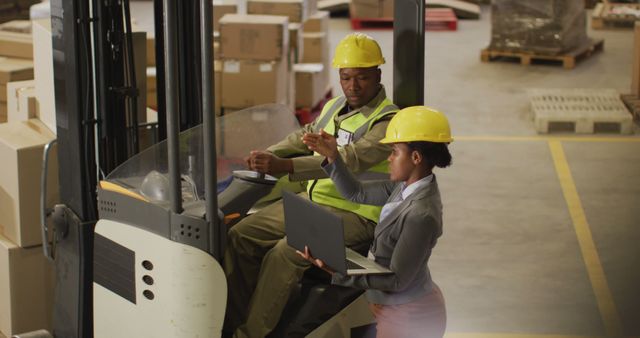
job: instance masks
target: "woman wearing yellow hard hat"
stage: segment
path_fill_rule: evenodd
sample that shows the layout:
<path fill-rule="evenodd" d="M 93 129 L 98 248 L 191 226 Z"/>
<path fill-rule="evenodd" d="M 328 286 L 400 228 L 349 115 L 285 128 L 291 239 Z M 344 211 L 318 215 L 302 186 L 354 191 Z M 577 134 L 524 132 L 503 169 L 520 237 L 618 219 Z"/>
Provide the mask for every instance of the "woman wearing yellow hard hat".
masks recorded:
<path fill-rule="evenodd" d="M 440 290 L 431 277 L 427 263 L 435 245 L 442 232 L 442 205 L 436 178 L 433 172 L 434 167 L 444 168 L 452 164 L 448 144 L 453 141 L 448 120 L 442 112 L 423 106 L 415 106 L 400 110 L 389 123 L 385 138 L 379 142 L 393 145 L 393 150 L 389 158 L 390 180 L 361 182 L 349 171 L 337 150 L 336 139 L 323 131 L 316 134 L 308 133 L 303 136 L 303 142 L 311 149 L 326 157 L 322 167 L 331 178 L 342 195 L 347 199 L 361 204 L 383 205 L 369 257 L 392 271 L 392 274 L 347 276 L 332 271 L 326 267 L 322 261 L 313 258 L 308 250 L 300 254 L 314 264 L 332 274 L 332 283 L 352 287 L 366 289 L 368 301 L 377 321 L 377 337 L 426 337 L 443 337 L 446 325 L 446 315 L 444 299 Z"/>

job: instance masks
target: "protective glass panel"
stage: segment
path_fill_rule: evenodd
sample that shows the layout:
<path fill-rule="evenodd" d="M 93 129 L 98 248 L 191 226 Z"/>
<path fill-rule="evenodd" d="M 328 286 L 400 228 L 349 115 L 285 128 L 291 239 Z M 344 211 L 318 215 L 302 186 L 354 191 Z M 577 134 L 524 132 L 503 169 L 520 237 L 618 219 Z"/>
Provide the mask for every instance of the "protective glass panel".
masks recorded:
<path fill-rule="evenodd" d="M 247 169 L 244 160 L 251 150 L 262 150 L 279 141 L 300 127 L 291 109 L 283 105 L 269 104 L 249 108 L 216 118 L 216 134 L 217 182 L 228 180 L 234 170 Z M 156 202 L 165 202 L 169 200 L 169 191 L 167 142 L 165 140 L 143 151 L 125 162 L 108 175 L 106 180 L 130 190 Z M 204 149 L 202 124 L 179 134 L 179 151 L 180 171 L 182 180 L 183 200 L 188 201 L 202 199 L 204 195 Z"/>

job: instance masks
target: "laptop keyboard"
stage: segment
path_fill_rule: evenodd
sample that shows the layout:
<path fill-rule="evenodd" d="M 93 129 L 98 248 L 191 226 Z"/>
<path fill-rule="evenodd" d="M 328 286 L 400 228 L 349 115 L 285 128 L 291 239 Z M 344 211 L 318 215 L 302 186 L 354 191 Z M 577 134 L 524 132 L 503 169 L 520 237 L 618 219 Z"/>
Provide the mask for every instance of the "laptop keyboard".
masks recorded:
<path fill-rule="evenodd" d="M 346 260 L 347 269 L 349 270 L 356 269 L 365 269 L 365 268 L 357 264 L 352 261 L 348 260 Z"/>

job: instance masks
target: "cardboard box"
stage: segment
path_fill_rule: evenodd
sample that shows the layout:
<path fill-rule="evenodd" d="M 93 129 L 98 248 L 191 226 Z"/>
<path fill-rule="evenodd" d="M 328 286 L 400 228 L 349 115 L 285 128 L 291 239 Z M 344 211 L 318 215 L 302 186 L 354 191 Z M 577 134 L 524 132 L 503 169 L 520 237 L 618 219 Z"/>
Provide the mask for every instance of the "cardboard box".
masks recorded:
<path fill-rule="evenodd" d="M 289 73 L 287 71 L 288 64 L 284 60 L 267 62 L 251 60 L 224 60 L 222 67 L 222 107 L 227 108 L 244 108 L 262 104 L 273 103 L 287 104 L 288 100 Z"/>
<path fill-rule="evenodd" d="M 289 18 L 289 22 L 302 23 L 308 18 L 308 5 L 307 0 L 247 0 L 247 13 L 250 14 L 275 15 L 282 16 L 286 16 Z"/>
<path fill-rule="evenodd" d="M 30 88 L 26 88 L 18 91 L 18 113 L 26 117 L 25 120 L 31 118 L 38 118 L 37 109 L 37 104 L 35 96 L 35 86 Z"/>
<path fill-rule="evenodd" d="M 6 83 L 14 81 L 30 80 L 34 78 L 34 63 L 30 60 L 0 57 L 0 84 L 4 85 L 5 89 L 0 97 L 0 101 L 7 101 Z"/>
<path fill-rule="evenodd" d="M 218 60 L 213 61 L 214 71 L 214 78 L 213 76 L 214 84 L 214 110 L 215 116 L 220 116 L 222 111 L 221 107 L 222 105 L 222 67 L 222 62 Z"/>
<path fill-rule="evenodd" d="M 19 93 L 29 90 L 35 95 L 35 80 L 28 80 L 24 81 L 7 82 L 7 117 L 9 121 L 22 121 L 37 117 L 35 107 L 32 112 L 34 114 L 30 116 L 30 112 L 28 106 L 21 110 L 20 104 Z M 35 103 L 35 96 L 34 98 L 34 105 Z"/>
<path fill-rule="evenodd" d="M 385 18 L 389 18 L 393 19 L 394 17 L 394 0 L 380 0 L 381 3 L 380 8 L 380 17 Z"/>
<path fill-rule="evenodd" d="M 328 33 L 329 28 L 329 24 L 330 14 L 328 11 L 318 11 L 309 17 L 309 19 L 304 22 L 303 27 L 303 31 L 306 33 L 314 33 L 312 32 L 321 33 Z"/>
<path fill-rule="evenodd" d="M 304 47 L 302 37 L 302 25 L 299 23 L 289 23 L 289 38 L 290 36 L 289 43 L 291 52 L 293 56 L 293 63 L 298 63 L 302 58 L 304 51 Z"/>
<path fill-rule="evenodd" d="M 214 70 L 214 74 L 213 78 L 214 82 L 214 109 L 216 116 L 219 116 L 221 111 L 221 76 L 222 64 L 219 60 L 214 60 L 213 64 Z M 156 71 L 156 67 L 148 67 L 147 70 L 147 107 L 157 108 L 157 94 Z M 150 123 L 152 121 L 146 120 Z"/>
<path fill-rule="evenodd" d="M 23 11 L 26 10 L 28 11 L 31 6 L 39 3 L 43 1 L 39 0 L 17 0 L 15 2 L 18 8 Z"/>
<path fill-rule="evenodd" d="M 8 120 L 8 115 L 7 106 L 6 102 L 0 102 L 0 123 L 6 123 Z"/>
<path fill-rule="evenodd" d="M 295 104 L 296 108 L 312 108 L 324 97 L 328 83 L 325 73 L 324 65 L 320 63 L 310 63 L 308 64 L 298 64 L 294 65 L 295 79 L 295 85 L 296 89 L 295 94 Z"/>
<path fill-rule="evenodd" d="M 304 52 L 301 63 L 318 63 L 327 64 L 329 57 L 329 47 L 328 38 L 326 33 L 303 33 L 303 44 Z"/>
<path fill-rule="evenodd" d="M 236 4 L 215 4 L 214 2 L 213 7 L 213 30 L 215 31 L 219 31 L 219 22 L 222 17 L 227 14 L 235 14 L 238 12 Z"/>
<path fill-rule="evenodd" d="M 146 95 L 147 91 L 146 70 L 147 69 L 146 42 L 146 32 L 132 32 L 132 43 L 134 51 L 134 68 L 136 79 L 136 84 L 139 91 L 139 95 L 136 102 L 138 106 L 136 110 L 138 118 L 138 122 L 142 123 L 146 122 L 146 115 L 147 99 Z"/>
<path fill-rule="evenodd" d="M 220 43 L 215 41 L 213 43 L 213 56 L 214 60 L 220 60 Z"/>
<path fill-rule="evenodd" d="M 32 38 L 31 34 L 18 33 L 14 32 L 0 31 L 0 55 L 8 57 L 28 59 L 33 59 L 33 45 Z"/>
<path fill-rule="evenodd" d="M 317 0 L 307 0 L 307 19 L 311 17 L 313 15 L 318 11 Z"/>
<path fill-rule="evenodd" d="M 352 0 L 350 7 L 350 18 L 380 18 L 380 0 Z"/>
<path fill-rule="evenodd" d="M 147 94 L 147 103 L 148 107 L 155 109 L 157 109 L 157 91 L 148 91 Z"/>
<path fill-rule="evenodd" d="M 274 61 L 283 59 L 287 56 L 289 38 L 288 33 L 288 18 L 281 16 L 251 15 L 227 14 L 220 21 L 220 54 L 222 59 L 258 60 L 263 61 Z"/>
<path fill-rule="evenodd" d="M 36 330 L 45 329 L 51 332 L 52 326 L 54 289 L 54 269 L 51 262 L 46 259 L 40 246 L 26 249 L 17 246 L 6 238 L 0 235 L 0 331 L 9 337 L 13 335 Z"/>
<path fill-rule="evenodd" d="M 53 65 L 53 57 L 51 27 L 50 19 L 42 19 L 32 21 L 33 25 L 32 30 L 34 45 L 34 75 L 36 90 L 37 110 L 39 115 L 39 119 L 55 134 L 57 132 L 56 117 Z"/>
<path fill-rule="evenodd" d="M 293 69 L 294 65 L 295 64 L 289 64 L 288 70 L 287 73 L 288 80 L 287 93 L 287 107 L 289 107 L 291 111 L 295 111 L 296 88 L 295 81 L 295 73 Z"/>
<path fill-rule="evenodd" d="M 148 33 L 146 40 L 146 52 L 147 66 L 155 66 L 156 61 L 155 44 L 155 39 L 152 35 L 151 37 Z"/>
<path fill-rule="evenodd" d="M 157 71 L 155 67 L 147 67 L 146 70 L 146 87 L 147 91 L 156 91 L 157 85 Z"/>
<path fill-rule="evenodd" d="M 32 25 L 30 20 L 14 20 L 1 24 L 0 25 L 0 31 L 12 32 L 16 33 L 31 34 L 31 31 Z"/>
<path fill-rule="evenodd" d="M 42 167 L 43 147 L 56 137 L 43 123 L 36 119 L 26 121 L 16 122 L 10 122 L 0 125 L 0 156 L 3 160 L 3 165 L 0 169 L 0 233 L 21 247 L 27 247 L 41 244 L 40 209 L 40 180 Z M 55 149 L 50 154 L 47 191 L 47 206 L 52 207 L 58 200 L 58 174 L 57 155 Z"/>

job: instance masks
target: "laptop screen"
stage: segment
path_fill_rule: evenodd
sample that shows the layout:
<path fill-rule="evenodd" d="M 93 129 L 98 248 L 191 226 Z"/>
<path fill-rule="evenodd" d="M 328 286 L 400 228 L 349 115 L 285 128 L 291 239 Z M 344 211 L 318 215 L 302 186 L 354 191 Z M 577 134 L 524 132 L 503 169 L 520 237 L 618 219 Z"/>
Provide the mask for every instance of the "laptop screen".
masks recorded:
<path fill-rule="evenodd" d="M 305 246 L 309 247 L 312 256 L 321 260 L 331 268 L 332 270 L 346 274 L 347 269 L 346 264 L 343 224 L 341 217 L 324 208 L 324 207 L 304 198 L 287 191 L 283 191 L 283 197 L 285 224 L 285 229 L 288 245 L 302 252 L 304 251 Z"/>

